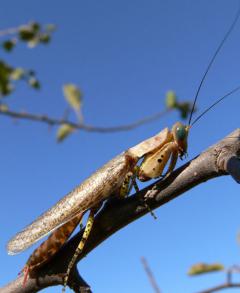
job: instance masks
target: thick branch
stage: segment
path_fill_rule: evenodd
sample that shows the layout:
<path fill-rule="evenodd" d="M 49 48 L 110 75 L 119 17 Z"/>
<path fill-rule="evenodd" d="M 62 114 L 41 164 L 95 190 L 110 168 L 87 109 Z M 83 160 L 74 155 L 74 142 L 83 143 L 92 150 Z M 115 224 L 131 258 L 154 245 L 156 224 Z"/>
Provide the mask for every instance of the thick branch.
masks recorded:
<path fill-rule="evenodd" d="M 151 185 L 142 190 L 138 193 L 131 196 L 123 200 L 113 198 L 107 202 L 103 208 L 96 217 L 93 229 L 84 249 L 78 260 L 79 261 L 87 254 L 107 238 L 120 229 L 147 213 L 147 210 L 141 199 L 145 198 L 149 206 L 153 209 L 161 206 L 174 199 L 193 187 L 206 181 L 222 175 L 228 175 L 227 170 L 232 174 L 234 179 L 239 182 L 240 180 L 236 175 L 235 168 L 240 168 L 240 162 L 237 158 L 240 152 L 240 129 L 236 129 L 230 136 L 232 138 L 227 137 L 178 169 L 172 172 L 170 176 Z M 26 287 L 14 292 L 32 292 L 30 289 L 37 283 L 42 285 L 35 287 L 35 291 L 45 287 L 58 284 L 62 284 L 62 278 L 67 269 L 67 265 L 73 254 L 83 234 L 80 232 L 68 242 L 58 254 L 48 263 L 38 271 L 35 279 L 31 279 L 27 282 Z M 0 290 L 1 293 L 13 292 L 9 288 L 11 288 L 11 284 Z M 235 160 L 235 165 L 234 163 L 230 169 L 229 164 L 229 160 Z M 19 280 L 15 281 L 20 287 L 22 280 L 22 276 Z M 71 275 L 70 277 L 70 285 L 71 283 Z"/>
<path fill-rule="evenodd" d="M 22 292 L 34 293 L 51 286 L 55 286 L 61 284 L 63 279 L 61 274 L 55 274 L 51 273 L 53 274 L 43 276 L 42 278 L 40 275 L 37 278 L 33 278 L 29 279 L 25 287 L 23 287 L 23 276 L 18 277 L 17 279 L 13 281 L 8 284 L 3 288 L 0 288 L 0 292 L 2 293 L 6 292 L 11 293 L 24 293 Z M 90 288 L 90 287 L 80 275 L 76 267 L 75 267 L 71 275 L 70 285 L 69 285 L 74 292 L 83 293 L 90 293 L 92 292 Z"/>
<path fill-rule="evenodd" d="M 83 123 L 78 123 L 65 119 L 52 118 L 46 115 L 30 114 L 32 113 L 22 112 L 17 112 L 6 109 L 1 109 L 0 107 L 0 115 L 4 115 L 10 117 L 19 119 L 28 120 L 45 123 L 51 126 L 61 125 L 66 124 L 76 129 L 82 130 L 90 132 L 97 132 L 104 133 L 115 132 L 126 131 L 131 130 L 138 127 L 142 125 L 156 120 L 161 118 L 172 110 L 173 109 L 167 109 L 163 111 L 159 112 L 155 114 L 136 121 L 130 124 L 116 126 L 108 127 L 101 127 L 90 125 Z"/>

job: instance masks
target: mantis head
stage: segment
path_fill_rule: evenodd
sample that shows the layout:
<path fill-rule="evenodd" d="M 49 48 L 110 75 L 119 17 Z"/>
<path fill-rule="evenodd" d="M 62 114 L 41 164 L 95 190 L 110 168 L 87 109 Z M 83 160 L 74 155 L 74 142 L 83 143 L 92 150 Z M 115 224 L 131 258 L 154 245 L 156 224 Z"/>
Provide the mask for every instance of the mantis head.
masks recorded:
<path fill-rule="evenodd" d="M 176 143 L 178 147 L 178 152 L 181 159 L 182 159 L 183 156 L 187 154 L 187 150 L 188 144 L 187 140 L 188 138 L 188 134 L 190 127 L 191 126 L 187 126 L 179 122 L 178 122 L 174 124 L 172 128 L 172 132 L 174 140 Z"/>

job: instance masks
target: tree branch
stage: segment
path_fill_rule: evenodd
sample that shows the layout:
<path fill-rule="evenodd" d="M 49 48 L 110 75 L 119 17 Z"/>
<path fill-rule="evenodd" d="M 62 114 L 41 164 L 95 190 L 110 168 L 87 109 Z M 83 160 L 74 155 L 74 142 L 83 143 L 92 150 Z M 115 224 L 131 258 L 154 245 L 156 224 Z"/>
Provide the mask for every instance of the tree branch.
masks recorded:
<path fill-rule="evenodd" d="M 215 286 L 209 289 L 204 290 L 197 293 L 210 293 L 219 291 L 230 288 L 240 288 L 240 283 L 233 283 L 232 281 L 232 277 L 233 273 L 238 273 L 240 272 L 239 267 L 238 265 L 234 265 L 227 269 L 226 272 L 226 282 L 222 284 Z"/>
<path fill-rule="evenodd" d="M 174 199 L 195 186 L 214 178 L 230 173 L 237 182 L 240 182 L 240 178 L 236 176 L 235 168 L 240 168 L 240 160 L 237 158 L 240 152 L 240 129 L 237 129 L 227 137 L 184 165 L 173 172 L 168 177 L 158 181 L 135 194 L 125 199 L 121 199 L 113 198 L 107 201 L 103 208 L 96 217 L 94 225 L 89 238 L 82 253 L 77 260 L 79 261 L 97 246 L 117 231 L 147 213 L 146 207 L 141 199 L 145 198 L 150 208 L 154 209 L 161 206 Z M 36 272 L 36 277 L 30 278 L 24 288 L 22 286 L 23 277 L 22 276 L 0 290 L 1 293 L 7 293 L 11 292 L 11 284 L 15 284 L 15 292 L 25 293 L 30 292 L 34 288 L 35 292 L 48 286 L 52 286 L 58 284 L 63 284 L 63 278 L 69 262 L 82 236 L 82 232 L 79 232 L 45 265 Z M 234 160 L 236 163 L 229 165 L 230 160 Z M 73 273 L 71 274 L 69 281 L 71 285 Z"/>
<path fill-rule="evenodd" d="M 16 34 L 18 31 L 20 26 L 18 27 L 14 27 L 1 30 L 0 31 L 0 37 L 1 37 L 12 34 Z"/>
<path fill-rule="evenodd" d="M 141 261 L 142 263 L 147 276 L 152 287 L 155 293 L 161 293 L 160 288 L 159 288 L 155 278 L 148 264 L 147 260 L 143 257 L 142 256 Z"/>
<path fill-rule="evenodd" d="M 130 124 L 123 125 L 110 127 L 101 127 L 90 125 L 89 125 L 82 123 L 77 123 L 70 121 L 66 119 L 62 119 L 52 118 L 46 115 L 30 114 L 32 113 L 22 112 L 17 112 L 6 109 L 1 109 L 0 107 L 0 115 L 3 115 L 14 118 L 28 120 L 45 123 L 51 126 L 61 125 L 66 124 L 74 128 L 75 129 L 83 130 L 89 132 L 97 132 L 104 133 L 115 132 L 126 131 L 131 130 L 140 126 L 144 124 L 149 123 L 156 120 L 161 118 L 168 113 L 174 109 L 167 109 L 150 116 L 148 116 L 142 119 L 136 121 Z"/>
<path fill-rule="evenodd" d="M 240 288 L 240 283 L 225 283 L 220 285 L 219 285 L 206 290 L 204 290 L 197 293 L 211 293 L 223 290 L 229 288 Z"/>

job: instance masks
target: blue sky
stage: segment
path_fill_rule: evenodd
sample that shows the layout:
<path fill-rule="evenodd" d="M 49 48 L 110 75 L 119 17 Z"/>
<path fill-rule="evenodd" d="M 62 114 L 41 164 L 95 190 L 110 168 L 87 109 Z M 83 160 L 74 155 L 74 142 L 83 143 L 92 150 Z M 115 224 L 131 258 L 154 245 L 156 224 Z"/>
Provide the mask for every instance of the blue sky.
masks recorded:
<path fill-rule="evenodd" d="M 17 26 L 34 19 L 42 23 L 55 23 L 58 28 L 49 47 L 41 46 L 31 51 L 21 44 L 12 54 L 1 53 L 1 58 L 5 58 L 11 65 L 35 69 L 43 86 L 40 92 L 35 92 L 21 84 L 9 100 L 10 108 L 17 110 L 24 109 L 34 113 L 43 113 L 60 118 L 67 105 L 62 95 L 62 84 L 72 82 L 79 85 L 84 93 L 84 115 L 86 123 L 102 126 L 110 126 L 129 123 L 162 110 L 164 106 L 164 94 L 172 88 L 182 100 L 191 100 L 210 58 L 232 21 L 238 6 L 238 1 L 192 1 L 188 0 L 110 1 L 25 1 L 6 1 L 1 3 L 0 18 L 0 28 Z M 145 256 L 151 266 L 162 292 L 173 293 L 187 293 L 196 292 L 224 281 L 223 273 L 191 278 L 186 275 L 188 268 L 196 262 L 221 262 L 227 266 L 239 262 L 240 250 L 235 238 L 239 229 L 239 187 L 230 177 L 225 176 L 198 186 L 180 197 L 157 210 L 158 221 L 154 221 L 149 214 L 120 231 L 102 244 L 78 265 L 80 272 L 95 292 L 115 293 L 122 292 L 153 292 L 140 262 L 140 256 Z M 0 257 L 2 265 L 0 286 L 14 279 L 24 264 L 31 250 L 16 256 L 7 256 L 5 246 L 9 238 L 47 209 L 104 163 L 120 152 L 179 120 L 178 114 L 174 113 L 162 119 L 129 132 L 103 134 L 80 132 L 73 135 L 62 144 L 57 144 L 55 140 L 56 129 L 50 129 L 44 125 L 0 117 L 1 149 L 0 171 L 1 177 L 0 189 L 2 208 L 0 215 L 1 238 L 0 243 Z M 240 21 L 211 69 L 198 101 L 198 110 L 203 110 L 219 97 L 240 84 Z M 212 110 L 192 128 L 189 139 L 189 159 L 239 126 L 239 92 Z M 45 289 L 44 292 L 59 292 L 60 288 Z"/>

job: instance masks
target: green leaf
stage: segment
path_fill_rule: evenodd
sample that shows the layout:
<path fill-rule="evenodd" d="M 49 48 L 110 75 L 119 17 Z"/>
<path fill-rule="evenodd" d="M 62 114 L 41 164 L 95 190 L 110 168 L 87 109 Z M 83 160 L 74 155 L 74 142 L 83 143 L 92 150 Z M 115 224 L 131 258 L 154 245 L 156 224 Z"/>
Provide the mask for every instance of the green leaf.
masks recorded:
<path fill-rule="evenodd" d="M 177 103 L 176 108 L 180 113 L 180 115 L 182 119 L 186 119 L 190 113 L 192 109 L 192 103 L 190 102 L 183 102 L 181 103 Z M 194 110 L 193 112 L 197 111 L 196 110 L 196 106 Z"/>
<path fill-rule="evenodd" d="M 30 48 L 34 48 L 35 47 L 39 44 L 40 40 L 39 37 L 35 37 L 37 38 L 34 38 L 27 42 L 27 46 Z"/>
<path fill-rule="evenodd" d="M 66 84 L 63 86 L 63 90 L 65 98 L 69 104 L 75 111 L 79 112 L 81 107 L 82 101 L 82 94 L 79 88 L 73 84 Z"/>
<path fill-rule="evenodd" d="M 218 263 L 209 264 L 203 263 L 200 263 L 193 265 L 188 272 L 188 275 L 193 276 L 206 273 L 213 272 L 222 271 L 224 270 L 224 266 L 222 264 Z"/>
<path fill-rule="evenodd" d="M 2 80 L 3 76 L 5 80 L 5 78 L 7 79 L 9 74 L 11 73 L 13 69 L 9 65 L 4 62 L 5 61 L 0 60 L 0 75 Z"/>
<path fill-rule="evenodd" d="M 177 97 L 174 91 L 168 91 L 166 95 L 166 107 L 170 109 L 175 108 L 176 108 L 177 104 Z"/>
<path fill-rule="evenodd" d="M 12 93 L 13 89 L 14 89 L 13 85 L 12 85 L 9 83 L 0 83 L 0 94 L 2 94 L 2 96 L 6 96 Z"/>
<path fill-rule="evenodd" d="M 186 102 L 181 102 L 183 103 L 179 103 L 176 107 L 180 112 L 181 117 L 182 119 L 186 119 L 187 118 L 189 113 L 190 113 L 192 105 L 190 104 L 192 103 Z"/>
<path fill-rule="evenodd" d="M 32 77 L 28 80 L 29 85 L 34 88 L 36 89 L 40 89 L 40 87 L 41 87 L 39 82 L 36 78 Z"/>
<path fill-rule="evenodd" d="M 60 142 L 61 142 L 67 137 L 74 131 L 74 128 L 71 126 L 67 124 L 64 124 L 58 128 L 57 135 L 57 141 Z"/>
<path fill-rule="evenodd" d="M 31 22 L 33 23 L 29 23 L 31 24 L 29 25 L 32 30 L 36 33 L 40 31 L 40 27 L 41 27 L 39 23 L 35 22 Z"/>
<path fill-rule="evenodd" d="M 18 31 L 19 39 L 23 41 L 32 41 L 30 40 L 34 39 L 36 33 L 35 32 L 33 28 L 30 27 L 32 26 L 23 26 L 21 27 L 20 27 Z"/>
<path fill-rule="evenodd" d="M 23 68 L 17 67 L 19 68 L 15 68 L 12 72 L 10 76 L 12 80 L 18 80 L 24 77 L 25 72 Z"/>
<path fill-rule="evenodd" d="M 5 96 L 11 93 L 13 89 L 13 85 L 10 83 L 9 79 L 10 75 L 13 70 L 9 65 L 4 62 L 0 60 L 0 96 Z"/>
<path fill-rule="evenodd" d="M 4 50 L 8 52 L 12 51 L 12 50 L 15 46 L 16 45 L 16 41 L 14 40 L 8 40 L 4 42 L 3 41 L 2 47 L 3 45 Z"/>
<path fill-rule="evenodd" d="M 50 42 L 51 38 L 49 34 L 41 34 L 40 38 L 39 36 L 39 41 L 42 43 L 46 44 Z"/>

